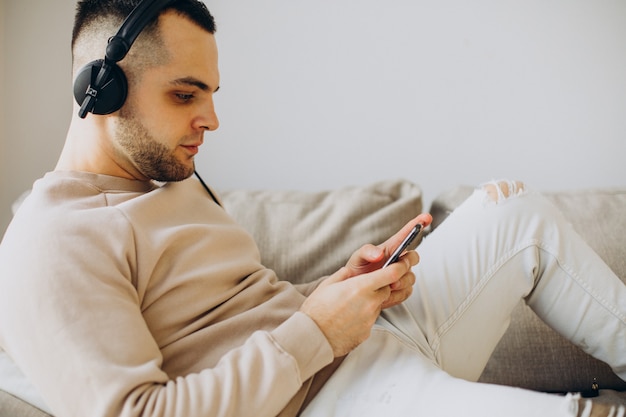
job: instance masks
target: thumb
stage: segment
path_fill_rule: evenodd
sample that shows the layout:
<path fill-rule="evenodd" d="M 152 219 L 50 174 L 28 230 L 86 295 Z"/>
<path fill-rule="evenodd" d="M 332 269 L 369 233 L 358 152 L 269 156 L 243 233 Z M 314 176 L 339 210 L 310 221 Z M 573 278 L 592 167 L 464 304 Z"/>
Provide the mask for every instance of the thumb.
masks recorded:
<path fill-rule="evenodd" d="M 348 261 L 346 266 L 352 271 L 353 275 L 371 271 L 371 265 L 380 262 L 384 260 L 385 254 L 384 250 L 380 247 L 368 244 L 363 246 L 352 255 Z"/>
<path fill-rule="evenodd" d="M 328 285 L 344 281 L 352 276 L 349 269 L 346 267 L 341 267 L 340 269 L 331 275 L 323 281 L 320 285 Z"/>

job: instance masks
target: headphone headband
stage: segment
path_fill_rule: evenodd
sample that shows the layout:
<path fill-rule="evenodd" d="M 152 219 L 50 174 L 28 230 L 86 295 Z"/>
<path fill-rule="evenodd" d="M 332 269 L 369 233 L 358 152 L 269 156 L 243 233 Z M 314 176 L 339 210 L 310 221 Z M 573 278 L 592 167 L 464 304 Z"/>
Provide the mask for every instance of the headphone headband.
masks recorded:
<path fill-rule="evenodd" d="M 118 31 L 117 34 L 110 38 L 106 50 L 105 58 L 110 62 L 118 62 L 123 59 L 138 36 L 145 27 L 161 10 L 175 0 L 142 0 L 131 12 L 127 17 Z"/>

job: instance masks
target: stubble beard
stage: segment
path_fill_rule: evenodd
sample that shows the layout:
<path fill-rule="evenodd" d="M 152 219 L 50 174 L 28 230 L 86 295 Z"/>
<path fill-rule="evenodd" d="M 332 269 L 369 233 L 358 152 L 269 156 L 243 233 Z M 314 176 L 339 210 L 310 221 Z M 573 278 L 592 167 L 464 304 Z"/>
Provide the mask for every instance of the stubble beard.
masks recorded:
<path fill-rule="evenodd" d="M 174 155 L 171 149 L 155 139 L 132 111 L 121 111 L 117 128 L 117 139 L 118 145 L 138 171 L 146 177 L 156 181 L 165 182 L 181 181 L 191 176 L 194 172 L 194 164 L 193 160 L 191 167 L 180 162 Z"/>

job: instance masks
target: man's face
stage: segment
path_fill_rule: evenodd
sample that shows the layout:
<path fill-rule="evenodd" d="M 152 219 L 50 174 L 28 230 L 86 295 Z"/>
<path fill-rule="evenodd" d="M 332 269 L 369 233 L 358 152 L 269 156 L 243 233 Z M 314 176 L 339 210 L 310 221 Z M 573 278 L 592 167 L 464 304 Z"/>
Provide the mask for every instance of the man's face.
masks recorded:
<path fill-rule="evenodd" d="M 204 131 L 218 129 L 219 122 L 214 109 L 213 96 L 219 86 L 217 48 L 214 36 L 184 18 L 173 13 L 165 13 L 160 20 L 160 27 L 169 58 L 166 64 L 149 68 L 143 72 L 139 81 L 132 84 L 127 101 L 120 111 L 115 133 L 116 141 L 115 146 L 121 165 L 131 165 L 125 168 L 139 178 L 148 178 L 160 181 L 179 181 L 191 176 L 194 171 L 194 157 L 203 141 Z"/>

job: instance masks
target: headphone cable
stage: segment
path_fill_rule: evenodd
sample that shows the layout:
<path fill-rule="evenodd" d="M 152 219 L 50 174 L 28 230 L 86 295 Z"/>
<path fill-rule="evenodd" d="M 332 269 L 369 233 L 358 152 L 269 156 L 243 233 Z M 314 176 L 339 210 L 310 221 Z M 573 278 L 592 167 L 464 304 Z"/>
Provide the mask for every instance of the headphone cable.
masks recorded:
<path fill-rule="evenodd" d="M 203 187 L 207 192 L 215 203 L 219 206 L 222 207 L 222 206 L 214 194 L 204 181 L 197 171 L 198 170 L 194 170 L 194 173 L 197 178 Z"/>

